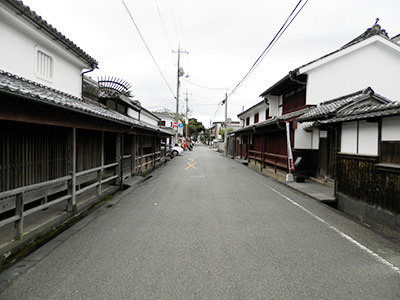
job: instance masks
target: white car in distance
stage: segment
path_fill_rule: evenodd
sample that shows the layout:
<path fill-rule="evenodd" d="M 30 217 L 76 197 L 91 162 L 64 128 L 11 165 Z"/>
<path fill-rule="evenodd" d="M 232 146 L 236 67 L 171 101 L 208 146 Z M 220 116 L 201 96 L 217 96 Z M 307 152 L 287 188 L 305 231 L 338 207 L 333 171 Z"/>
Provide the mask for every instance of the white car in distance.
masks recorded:
<path fill-rule="evenodd" d="M 180 147 L 178 146 L 174 146 L 170 145 L 169 148 L 170 146 L 171 153 L 173 156 L 177 156 L 183 153 L 184 150 Z"/>

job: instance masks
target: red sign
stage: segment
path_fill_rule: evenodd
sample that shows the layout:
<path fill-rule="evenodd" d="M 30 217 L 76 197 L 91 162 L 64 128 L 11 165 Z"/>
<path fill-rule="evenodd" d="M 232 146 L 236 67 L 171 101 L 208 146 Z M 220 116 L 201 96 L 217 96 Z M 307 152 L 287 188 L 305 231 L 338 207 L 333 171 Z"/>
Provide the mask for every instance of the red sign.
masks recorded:
<path fill-rule="evenodd" d="M 178 123 L 176 122 L 174 122 L 173 125 L 174 129 L 176 127 L 178 127 Z"/>

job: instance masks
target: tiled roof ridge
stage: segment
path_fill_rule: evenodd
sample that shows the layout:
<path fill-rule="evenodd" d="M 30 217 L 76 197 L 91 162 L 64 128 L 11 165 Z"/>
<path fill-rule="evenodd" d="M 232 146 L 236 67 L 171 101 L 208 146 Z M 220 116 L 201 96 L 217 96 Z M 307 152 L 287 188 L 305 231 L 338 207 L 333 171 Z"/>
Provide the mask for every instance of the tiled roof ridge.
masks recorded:
<path fill-rule="evenodd" d="M 375 97 L 383 100 L 387 100 L 386 99 L 375 93 L 371 87 L 369 87 L 362 90 L 349 94 L 330 100 L 321 103 L 314 107 L 310 107 L 310 109 L 297 119 L 302 122 L 304 121 L 311 120 L 324 116 L 326 117 L 333 116 L 338 113 L 345 107 L 352 104 L 360 103 L 364 100 L 370 97 Z"/>
<path fill-rule="evenodd" d="M 89 63 L 92 68 L 97 68 L 98 62 L 69 39 L 35 12 L 29 8 L 31 7 L 25 5 L 22 1 L 18 0 L 4 0 L 7 4 L 11 6 L 14 10 L 18 11 L 18 14 L 23 15 L 35 23 L 40 27 L 42 27 L 47 33 L 51 35 L 64 44 L 67 48 L 71 50 L 82 58 Z"/>
<path fill-rule="evenodd" d="M 341 47 L 341 49 L 344 49 L 350 46 L 358 43 L 366 39 L 375 35 L 378 35 L 390 40 L 388 35 L 385 29 L 382 29 L 380 25 L 378 24 L 379 20 L 379 18 L 376 18 L 376 21 L 374 25 L 366 30 L 366 31 L 348 43 Z"/>
<path fill-rule="evenodd" d="M 340 48 L 334 51 L 324 55 L 321 57 L 311 61 L 303 65 L 302 65 L 294 70 L 292 71 L 296 74 L 299 74 L 299 70 L 314 63 L 319 61 L 332 55 L 340 52 L 345 49 L 357 44 L 374 36 L 379 36 L 385 39 L 391 43 L 397 46 L 400 46 L 400 45 L 395 42 L 394 40 L 389 38 L 387 33 L 385 29 L 381 29 L 381 27 L 379 24 L 375 24 L 375 25 L 370 28 L 369 28 L 362 34 Z"/>
<path fill-rule="evenodd" d="M 370 87 L 367 87 L 367 88 L 357 91 L 353 93 L 342 96 L 326 101 L 319 103 L 319 105 L 325 105 L 337 102 L 341 100 L 343 100 L 356 96 L 369 95 L 373 95 L 375 94 L 374 90 Z"/>
<path fill-rule="evenodd" d="M 82 113 L 112 121 L 116 121 L 128 125 L 149 130 L 161 132 L 169 134 L 169 132 L 162 130 L 155 126 L 129 117 L 112 110 L 98 102 L 90 100 L 84 100 L 78 97 L 50 88 L 46 86 L 7 72 L 0 70 L 0 91 L 2 90 L 20 96 L 30 98 L 37 101 Z M 13 86 L 13 83 L 17 83 L 18 84 Z M 45 91 L 45 93 L 41 93 L 41 91 Z"/>
<path fill-rule="evenodd" d="M 389 109 L 400 107 L 400 102 L 396 101 L 391 102 L 382 104 L 376 104 L 360 107 L 356 107 L 350 110 L 344 111 L 339 114 L 338 117 L 343 116 L 357 115 L 366 114 L 372 112 L 383 111 Z"/>
<path fill-rule="evenodd" d="M 105 106 L 98 102 L 94 101 L 90 99 L 77 97 L 73 95 L 67 93 L 60 90 L 55 89 L 37 82 L 31 80 L 2 70 L 0 68 L 0 75 L 2 75 L 15 79 L 19 81 L 25 82 L 34 86 L 40 87 L 41 88 L 50 92 L 53 92 L 61 96 L 64 96 L 69 98 L 75 100 L 87 103 L 94 103 L 103 107 L 104 108 Z"/>

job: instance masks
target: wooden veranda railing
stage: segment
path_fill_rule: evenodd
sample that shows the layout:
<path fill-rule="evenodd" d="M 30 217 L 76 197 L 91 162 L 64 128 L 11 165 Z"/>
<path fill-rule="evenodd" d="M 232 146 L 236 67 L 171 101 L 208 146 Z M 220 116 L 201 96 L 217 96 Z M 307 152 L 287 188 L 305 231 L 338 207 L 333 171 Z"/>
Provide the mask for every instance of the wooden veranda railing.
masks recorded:
<path fill-rule="evenodd" d="M 271 165 L 274 167 L 274 171 L 276 174 L 277 167 L 287 169 L 287 165 L 288 157 L 287 155 L 283 155 L 272 153 L 258 151 L 252 150 L 248 150 L 248 159 L 249 163 L 251 158 L 252 159 L 261 163 L 262 168 L 264 168 L 266 163 L 267 164 Z"/>
<path fill-rule="evenodd" d="M 0 220 L 0 228 L 10 223 L 15 222 L 16 233 L 15 238 L 20 240 L 24 231 L 24 218 L 37 212 L 60 203 L 65 202 L 69 211 L 73 211 L 76 204 L 76 197 L 92 189 L 96 188 L 96 194 L 99 198 L 102 193 L 102 186 L 114 180 L 118 180 L 118 175 L 115 175 L 118 162 L 111 164 L 86 170 L 75 174 L 75 176 L 69 175 L 52 180 L 36 184 L 25 186 L 0 193 L 0 214 L 8 212 L 8 216 Z M 40 204 L 35 205 L 27 209 L 27 204 L 40 200 Z"/>
<path fill-rule="evenodd" d="M 160 151 L 156 152 L 140 156 L 135 158 L 136 164 L 136 172 L 138 173 L 143 172 L 150 168 L 151 167 L 155 167 L 156 163 L 160 161 L 162 157 L 162 153 L 163 152 Z"/>
<path fill-rule="evenodd" d="M 68 211 L 74 212 L 76 209 L 76 200 L 78 196 L 82 195 L 80 200 L 84 201 L 86 196 L 84 193 L 89 192 L 91 196 L 96 195 L 96 199 L 99 199 L 105 191 L 104 186 L 112 184 L 116 189 L 123 179 L 128 174 L 137 174 L 153 167 L 165 156 L 164 151 L 158 151 L 150 154 L 139 156 L 135 158 L 131 155 L 126 155 L 121 157 L 121 165 L 117 162 L 102 166 L 86 170 L 62 177 L 47 181 L 17 188 L 8 191 L 0 192 L 0 228 L 6 225 L 14 222 L 16 231 L 15 238 L 20 240 L 24 232 L 24 218 L 45 209 L 63 202 L 65 203 Z"/>

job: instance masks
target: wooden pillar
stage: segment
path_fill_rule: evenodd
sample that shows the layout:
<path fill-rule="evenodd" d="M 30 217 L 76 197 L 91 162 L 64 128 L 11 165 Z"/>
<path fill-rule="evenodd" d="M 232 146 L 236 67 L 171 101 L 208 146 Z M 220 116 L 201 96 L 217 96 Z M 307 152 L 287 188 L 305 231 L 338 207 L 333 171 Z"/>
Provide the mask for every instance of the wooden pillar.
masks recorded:
<path fill-rule="evenodd" d="M 143 170 L 142 162 L 143 158 L 142 159 L 143 153 L 143 137 L 141 134 L 140 139 L 139 145 L 140 161 L 139 159 L 140 163 L 140 172 L 144 171 Z"/>
<path fill-rule="evenodd" d="M 97 187 L 97 196 L 99 199 L 102 193 L 102 188 L 101 184 L 102 176 L 104 171 L 103 168 L 105 159 L 104 142 L 104 131 L 102 131 L 101 134 L 101 150 L 100 148 L 101 154 L 101 170 L 98 171 L 97 175 L 97 179 L 99 184 Z"/>
<path fill-rule="evenodd" d="M 122 151 L 121 153 L 122 138 L 121 133 L 117 133 L 116 136 L 115 144 L 116 150 L 116 161 L 118 164 L 116 168 L 116 175 L 118 175 L 117 183 L 122 191 L 123 187 L 123 180 L 122 171 L 123 173 L 122 166 Z"/>
<path fill-rule="evenodd" d="M 16 234 L 15 238 L 16 240 L 20 240 L 21 239 L 23 234 L 24 216 L 24 191 L 16 196 L 16 216 L 19 216 L 19 220 L 15 222 L 16 230 Z"/>
<path fill-rule="evenodd" d="M 155 169 L 156 165 L 157 156 L 156 151 L 156 138 L 154 135 L 152 144 L 153 160 L 153 170 Z"/>
<path fill-rule="evenodd" d="M 76 147 L 77 149 L 76 140 L 76 128 L 72 128 L 68 136 L 68 148 L 69 172 L 72 178 L 69 182 L 68 193 L 71 197 L 68 201 L 67 207 L 67 211 L 76 213 L 75 212 L 77 211 L 76 196 L 76 160 L 77 162 L 76 153 Z"/>
<path fill-rule="evenodd" d="M 261 165 L 260 170 L 262 173 L 264 166 L 264 133 L 261 133 L 261 155 L 260 160 L 261 158 Z"/>
<path fill-rule="evenodd" d="M 136 160 L 137 154 L 137 136 L 136 134 L 132 136 L 133 141 L 132 150 L 133 151 L 132 155 L 133 171 L 132 171 L 136 176 L 137 172 L 137 164 Z"/>

